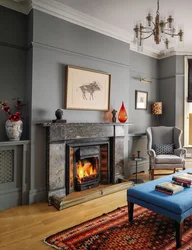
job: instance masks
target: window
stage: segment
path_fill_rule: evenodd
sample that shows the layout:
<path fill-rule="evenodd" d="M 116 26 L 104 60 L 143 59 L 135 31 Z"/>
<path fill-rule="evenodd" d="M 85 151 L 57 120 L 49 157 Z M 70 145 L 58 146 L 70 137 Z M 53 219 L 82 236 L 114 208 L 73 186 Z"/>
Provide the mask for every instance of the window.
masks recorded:
<path fill-rule="evenodd" d="M 186 61 L 184 62 L 185 68 L 185 81 L 184 98 L 184 146 L 187 147 L 192 147 L 192 56 L 186 56 L 184 60 Z M 191 79 L 189 82 L 189 78 Z"/>

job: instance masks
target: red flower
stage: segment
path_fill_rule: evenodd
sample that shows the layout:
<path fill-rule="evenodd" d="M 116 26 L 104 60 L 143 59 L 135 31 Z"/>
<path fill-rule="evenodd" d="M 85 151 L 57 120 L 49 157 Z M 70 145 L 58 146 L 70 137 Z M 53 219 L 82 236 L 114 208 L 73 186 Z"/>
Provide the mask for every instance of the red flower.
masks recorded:
<path fill-rule="evenodd" d="M 16 122 L 20 120 L 20 116 L 13 114 L 15 115 L 11 115 L 10 114 L 9 119 L 11 122 Z"/>
<path fill-rule="evenodd" d="M 16 99 L 17 102 L 15 106 L 14 107 L 19 110 L 20 110 L 20 111 L 21 112 L 17 111 L 14 113 L 12 113 L 10 108 L 7 104 L 7 100 L 6 102 L 0 102 L 0 107 L 1 105 L 2 109 L 6 114 L 7 115 L 8 115 L 10 121 L 12 122 L 16 122 L 20 120 L 21 120 L 21 116 L 22 112 L 21 111 L 22 107 L 25 105 L 21 102 L 23 101 L 19 98 Z M 14 98 L 13 100 L 15 100 Z"/>
<path fill-rule="evenodd" d="M 3 108 L 1 108 L 5 111 L 3 112 L 10 112 L 10 107 L 8 106 L 3 106 Z"/>

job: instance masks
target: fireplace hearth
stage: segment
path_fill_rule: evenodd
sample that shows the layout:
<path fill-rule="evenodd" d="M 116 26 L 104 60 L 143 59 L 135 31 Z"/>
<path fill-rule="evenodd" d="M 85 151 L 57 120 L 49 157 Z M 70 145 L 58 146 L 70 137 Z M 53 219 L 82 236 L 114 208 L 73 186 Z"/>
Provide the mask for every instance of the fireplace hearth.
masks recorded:
<path fill-rule="evenodd" d="M 111 192 L 109 185 L 113 186 L 118 183 L 120 179 L 124 179 L 124 147 L 125 129 L 130 124 L 110 123 L 67 123 L 63 124 L 51 123 L 40 123 L 41 126 L 46 127 L 47 149 L 47 193 L 49 203 L 54 205 L 59 210 L 63 209 L 66 207 L 77 204 L 90 199 L 98 197 Z M 75 197 L 73 202 L 70 201 L 74 199 L 67 199 L 72 196 Z M 104 185 L 107 187 L 107 191 L 103 190 Z M 93 190 L 93 195 L 90 195 L 90 190 Z M 101 186 L 96 192 L 94 189 Z M 118 187 L 113 189 L 118 191 Z M 89 194 L 85 196 L 87 190 Z"/>

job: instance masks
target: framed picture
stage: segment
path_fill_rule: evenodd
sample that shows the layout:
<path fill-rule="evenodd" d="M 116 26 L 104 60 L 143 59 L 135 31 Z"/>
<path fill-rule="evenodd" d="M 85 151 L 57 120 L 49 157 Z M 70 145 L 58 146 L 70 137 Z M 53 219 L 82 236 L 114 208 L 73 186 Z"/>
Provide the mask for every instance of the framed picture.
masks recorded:
<path fill-rule="evenodd" d="M 110 95 L 111 75 L 105 73 L 77 67 L 73 66 L 67 66 L 66 69 L 66 109 L 90 110 L 98 110 L 105 111 L 109 110 L 110 106 Z"/>
<path fill-rule="evenodd" d="M 147 109 L 148 97 L 148 92 L 142 91 L 137 91 L 136 89 L 135 94 L 135 109 L 145 110 Z"/>

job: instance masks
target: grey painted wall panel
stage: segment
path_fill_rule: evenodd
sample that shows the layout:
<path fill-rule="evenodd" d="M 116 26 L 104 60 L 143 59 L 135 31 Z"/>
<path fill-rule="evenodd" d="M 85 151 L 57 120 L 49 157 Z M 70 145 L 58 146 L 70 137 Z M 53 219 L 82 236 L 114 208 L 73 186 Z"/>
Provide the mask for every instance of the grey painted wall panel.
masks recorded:
<path fill-rule="evenodd" d="M 184 56 L 176 56 L 176 74 L 179 74 L 184 75 L 184 69 L 185 71 L 184 66 Z"/>
<path fill-rule="evenodd" d="M 180 128 L 185 132 L 184 129 L 184 87 L 185 83 L 184 68 L 184 56 L 176 56 L 176 126 Z"/>
<path fill-rule="evenodd" d="M 159 62 L 159 77 L 161 78 L 165 78 L 175 75 L 176 71 L 176 63 L 175 56 L 171 56 L 173 57 L 164 58 L 166 59 L 161 59 Z"/>
<path fill-rule="evenodd" d="M 175 98 L 176 106 L 176 120 L 175 125 L 183 130 L 184 130 L 184 76 L 176 76 L 176 94 Z"/>
<path fill-rule="evenodd" d="M 162 100 L 163 109 L 163 113 L 160 118 L 160 125 L 167 126 L 174 126 L 175 124 L 176 107 L 174 106 L 176 105 L 175 96 L 176 90 L 175 77 L 171 77 L 173 78 L 169 78 L 160 80 L 159 85 L 160 83 L 160 92 L 159 90 L 160 98 L 161 102 Z"/>
<path fill-rule="evenodd" d="M 127 65 L 129 64 L 129 44 L 122 42 L 110 37 L 108 37 L 98 33 L 79 26 L 41 12 L 34 9 L 34 32 L 33 41 L 55 47 L 55 48 L 59 48 L 89 56 L 93 56 L 94 57 Z M 99 70 L 103 70 L 100 67 Z"/>
<path fill-rule="evenodd" d="M 163 114 L 160 118 L 161 125 L 176 126 L 182 129 L 183 131 L 184 127 L 184 57 L 182 56 L 173 56 L 168 58 L 160 60 L 159 64 L 160 64 L 159 70 L 160 74 L 159 76 L 160 78 L 160 82 L 159 86 L 160 90 L 160 99 L 163 103 Z"/>
<path fill-rule="evenodd" d="M 33 10 L 31 10 L 27 17 L 27 45 L 30 46 L 33 39 Z"/>
<path fill-rule="evenodd" d="M 102 71 L 109 73 L 112 79 L 111 86 L 111 99 L 110 106 L 111 108 L 120 109 L 121 101 L 125 101 L 125 106 L 128 107 L 128 101 L 129 71 L 129 67 L 123 67 L 111 64 L 101 60 L 94 60 L 88 57 L 84 57 L 77 55 L 62 52 L 55 50 L 50 50 L 44 47 L 34 46 L 33 53 L 33 74 L 32 101 L 33 111 L 32 118 L 35 123 L 40 120 L 55 119 L 55 109 L 60 108 L 65 109 L 65 96 L 66 92 L 65 73 L 66 65 L 74 65 L 95 70 L 102 69 Z M 70 110 L 64 109 L 64 118 L 66 118 L 68 122 L 100 122 L 104 120 L 107 112 L 98 111 Z"/>
<path fill-rule="evenodd" d="M 11 98 L 15 98 L 19 97 L 25 99 L 26 73 L 26 53 L 25 49 L 27 38 L 27 16 L 23 14 L 17 12 L 0 6 L 0 34 L 1 32 L 0 41 L 0 85 L 1 89 L 0 94 L 0 101 L 8 101 L 12 108 L 14 103 Z M 5 133 L 4 124 L 7 118 L 1 110 L 0 115 L 0 131 L 3 131 L 0 134 L 0 140 L 3 141 L 8 139 Z M 27 135 L 27 130 L 24 124 L 24 131 L 21 139 L 25 139 Z M 26 117 L 25 110 L 23 113 L 24 121 L 25 123 Z"/>
<path fill-rule="evenodd" d="M 27 38 L 27 15 L 22 14 L 20 13 L 1 6 L 0 7 L 0 31 L 1 35 L 0 37 L 0 41 L 3 42 L 15 45 L 22 46 L 26 46 Z"/>
<path fill-rule="evenodd" d="M 130 54 L 131 69 L 130 70 L 130 80 L 129 97 L 128 95 L 129 103 L 129 111 L 128 115 L 129 117 L 129 121 L 135 125 L 130 127 L 129 132 L 132 133 L 144 133 L 147 127 L 152 125 L 156 125 L 155 117 L 151 113 L 151 103 L 158 100 L 158 82 L 157 78 L 158 70 L 158 64 L 156 59 L 145 56 L 131 51 Z M 145 91 L 148 92 L 148 103 L 147 110 L 135 110 L 135 90 Z M 152 80 L 152 83 L 142 82 L 141 83 L 139 79 L 145 76 L 147 79 Z"/>
<path fill-rule="evenodd" d="M 1 89 L 0 94 L 0 101 L 8 101 L 8 102 L 11 106 L 12 110 L 14 110 L 14 106 L 15 102 L 11 99 L 19 97 L 24 99 L 25 92 L 26 76 L 26 53 L 25 51 L 9 47 L 4 46 L 0 46 L 0 85 Z M 3 133 L 0 133 L 0 140 L 2 141 L 7 140 L 7 137 L 5 133 L 4 124 L 8 117 L 0 110 L 0 129 Z M 25 120 L 25 109 L 24 107 L 23 116 Z M 22 138 L 24 138 L 24 134 L 23 133 Z"/>
<path fill-rule="evenodd" d="M 55 110 L 58 108 L 64 108 L 65 96 L 65 68 L 67 64 L 80 66 L 97 70 L 102 68 L 103 72 L 107 72 L 112 75 L 111 90 L 111 100 L 110 104 L 111 110 L 114 108 L 119 110 L 121 106 L 121 102 L 124 100 L 126 108 L 128 109 L 129 81 L 129 68 L 119 65 L 107 62 L 100 59 L 96 60 L 92 58 L 72 53 L 67 53 L 52 49 L 40 46 L 33 46 L 33 67 L 32 100 L 32 134 L 31 141 L 32 145 L 31 150 L 31 189 L 42 188 L 45 184 L 45 132 L 34 124 L 40 121 L 55 119 Z M 111 121 L 111 112 L 72 110 L 64 110 L 64 117 L 69 122 L 96 122 Z"/>
<path fill-rule="evenodd" d="M 26 66 L 26 73 L 27 75 L 26 80 L 25 97 L 25 104 L 26 102 L 25 111 L 25 118 L 26 116 L 25 128 L 27 132 L 26 137 L 27 139 L 31 138 L 31 120 L 32 98 L 32 74 L 33 66 L 32 68 L 33 58 L 33 52 L 32 48 L 27 51 Z"/>
<path fill-rule="evenodd" d="M 153 78 L 157 78 L 158 76 L 158 60 L 154 58 L 146 56 L 147 55 L 140 54 L 136 52 L 130 51 L 130 70 L 133 71 L 133 75 L 136 77 L 140 78 L 141 77 L 145 77 L 149 80 L 151 80 Z"/>

